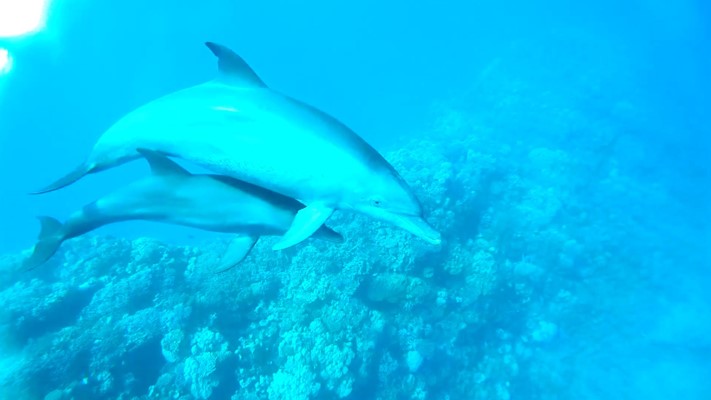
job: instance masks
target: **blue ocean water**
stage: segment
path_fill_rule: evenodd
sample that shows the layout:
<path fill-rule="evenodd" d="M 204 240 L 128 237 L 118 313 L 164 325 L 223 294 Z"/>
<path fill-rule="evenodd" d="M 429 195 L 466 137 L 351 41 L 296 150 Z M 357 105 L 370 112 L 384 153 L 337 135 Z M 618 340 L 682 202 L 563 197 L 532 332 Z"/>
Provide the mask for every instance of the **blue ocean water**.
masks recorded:
<path fill-rule="evenodd" d="M 0 40 L 12 59 L 12 69 L 0 76 L 0 344 L 0 393 L 4 399 L 621 399 L 711 399 L 711 138 L 711 52 L 711 8 L 700 0 L 575 3 L 560 1 L 451 2 L 244 2 L 211 0 L 193 4 L 162 1 L 101 2 L 54 0 L 49 3 L 45 27 L 34 35 Z M 169 92 L 214 78 L 217 64 L 203 42 L 222 42 L 239 52 L 270 87 L 318 107 L 346 123 L 382 153 L 416 192 L 432 224 L 443 233 L 444 244 L 437 248 L 395 227 L 350 213 L 337 212 L 328 223 L 347 238 L 341 245 L 313 240 L 281 252 L 270 251 L 272 239 L 261 241 L 240 266 L 223 273 L 214 272 L 230 236 L 135 221 L 113 225 L 67 242 L 47 264 L 29 273 L 18 268 L 40 232 L 35 215 L 49 215 L 62 219 L 85 204 L 148 173 L 144 163 L 134 162 L 88 177 L 63 190 L 39 196 L 27 195 L 80 164 L 102 132 L 131 110 Z"/>

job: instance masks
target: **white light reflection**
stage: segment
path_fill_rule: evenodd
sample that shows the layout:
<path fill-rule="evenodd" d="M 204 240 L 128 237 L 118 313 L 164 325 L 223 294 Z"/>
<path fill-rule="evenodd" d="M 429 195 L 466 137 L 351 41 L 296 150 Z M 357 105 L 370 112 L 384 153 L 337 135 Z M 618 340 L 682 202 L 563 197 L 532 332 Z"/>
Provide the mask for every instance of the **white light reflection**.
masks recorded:
<path fill-rule="evenodd" d="M 47 0 L 0 0 L 0 37 L 16 37 L 34 33 L 44 28 L 46 5 L 47 7 Z"/>

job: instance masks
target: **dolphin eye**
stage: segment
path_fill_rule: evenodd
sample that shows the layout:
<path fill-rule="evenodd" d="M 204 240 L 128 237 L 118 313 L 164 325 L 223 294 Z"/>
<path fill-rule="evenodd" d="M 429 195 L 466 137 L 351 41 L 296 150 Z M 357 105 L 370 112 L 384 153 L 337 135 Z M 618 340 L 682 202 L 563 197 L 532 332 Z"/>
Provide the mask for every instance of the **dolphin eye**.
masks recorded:
<path fill-rule="evenodd" d="M 384 202 L 382 198 L 376 197 L 374 198 L 372 198 L 371 201 L 372 206 L 380 208 L 381 207 L 382 207 Z"/>

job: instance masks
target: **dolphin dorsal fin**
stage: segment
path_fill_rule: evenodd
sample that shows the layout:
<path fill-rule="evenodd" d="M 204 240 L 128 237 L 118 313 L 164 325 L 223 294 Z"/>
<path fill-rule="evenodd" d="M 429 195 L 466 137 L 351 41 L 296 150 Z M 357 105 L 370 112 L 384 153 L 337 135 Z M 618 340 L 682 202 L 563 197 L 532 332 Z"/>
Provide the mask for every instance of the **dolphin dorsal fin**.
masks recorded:
<path fill-rule="evenodd" d="M 267 87 L 264 83 L 246 62 L 236 53 L 227 47 L 222 45 L 211 42 L 205 42 L 206 45 L 218 59 L 218 69 L 220 76 L 220 80 L 233 86 L 248 87 Z"/>
<path fill-rule="evenodd" d="M 138 148 L 137 151 L 145 158 L 148 163 L 152 173 L 155 175 L 169 176 L 167 175 L 180 176 L 192 175 L 189 172 L 176 163 L 165 156 L 157 152 L 151 150 Z"/>

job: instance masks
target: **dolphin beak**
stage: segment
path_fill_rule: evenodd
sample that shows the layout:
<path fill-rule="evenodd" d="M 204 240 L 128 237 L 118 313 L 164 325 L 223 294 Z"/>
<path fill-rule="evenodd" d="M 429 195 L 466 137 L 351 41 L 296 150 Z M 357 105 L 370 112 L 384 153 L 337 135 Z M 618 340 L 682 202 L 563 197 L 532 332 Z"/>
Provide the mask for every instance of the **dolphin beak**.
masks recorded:
<path fill-rule="evenodd" d="M 421 217 L 408 216 L 400 215 L 393 221 L 395 225 L 407 231 L 433 245 L 439 245 L 442 243 L 441 234 L 431 226 Z"/>

